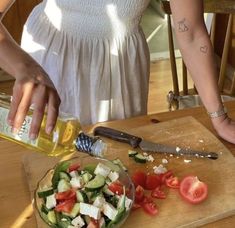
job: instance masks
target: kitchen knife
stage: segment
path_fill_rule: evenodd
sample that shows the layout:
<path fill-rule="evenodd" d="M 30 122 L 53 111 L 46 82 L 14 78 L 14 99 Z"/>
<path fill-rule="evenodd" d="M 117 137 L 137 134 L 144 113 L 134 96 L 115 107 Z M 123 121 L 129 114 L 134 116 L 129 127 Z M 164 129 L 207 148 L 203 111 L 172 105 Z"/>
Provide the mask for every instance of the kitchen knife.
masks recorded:
<path fill-rule="evenodd" d="M 214 160 L 218 158 L 218 154 L 214 152 L 209 152 L 199 151 L 171 146 L 166 145 L 147 141 L 139 137 L 120 131 L 110 128 L 99 126 L 95 128 L 93 133 L 97 136 L 97 135 L 106 137 L 117 141 L 127 143 L 133 147 L 133 148 L 137 148 L 138 147 L 142 150 L 144 151 L 161 153 L 177 155 L 192 156 L 204 158 L 214 159 Z"/>

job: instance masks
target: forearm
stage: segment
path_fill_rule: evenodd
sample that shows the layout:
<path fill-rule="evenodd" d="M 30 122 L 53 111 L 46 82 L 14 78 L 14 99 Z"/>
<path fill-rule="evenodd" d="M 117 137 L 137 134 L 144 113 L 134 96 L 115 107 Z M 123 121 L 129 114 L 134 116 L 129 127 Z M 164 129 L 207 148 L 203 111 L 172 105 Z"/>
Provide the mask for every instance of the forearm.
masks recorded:
<path fill-rule="evenodd" d="M 198 31 L 193 34 L 189 34 L 189 37 L 183 37 L 178 32 L 178 40 L 181 51 L 183 58 L 197 89 L 202 101 L 206 108 L 208 112 L 213 112 L 222 108 L 222 104 L 218 87 L 218 76 L 216 66 L 214 59 L 214 53 L 209 37 L 206 32 L 206 30 Z"/>
<path fill-rule="evenodd" d="M 208 112 L 213 112 L 218 110 L 222 108 L 222 104 L 218 87 L 218 77 L 215 62 L 214 54 L 210 40 L 205 26 L 203 14 L 203 0 L 170 0 L 173 15 L 175 32 L 177 39 L 183 58 L 195 84 L 201 98 Z"/>
<path fill-rule="evenodd" d="M 11 36 L 1 21 L 4 15 L 10 7 L 14 2 L 14 0 L 1 0 L 0 3 L 0 67 L 10 74 L 11 75 L 16 78 L 18 74 L 17 72 L 18 72 L 23 68 L 27 67 L 27 63 L 28 64 L 34 60 L 25 52 L 24 52 Z"/>

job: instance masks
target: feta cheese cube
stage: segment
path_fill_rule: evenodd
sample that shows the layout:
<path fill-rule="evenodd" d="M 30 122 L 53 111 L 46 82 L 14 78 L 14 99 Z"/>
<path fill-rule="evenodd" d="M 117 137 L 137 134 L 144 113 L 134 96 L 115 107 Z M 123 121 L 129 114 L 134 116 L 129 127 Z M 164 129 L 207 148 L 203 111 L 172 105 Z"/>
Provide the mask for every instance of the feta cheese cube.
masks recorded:
<path fill-rule="evenodd" d="M 162 162 L 163 164 L 167 164 L 168 162 L 168 160 L 164 158 L 163 157 Z"/>
<path fill-rule="evenodd" d="M 93 203 L 93 205 L 101 209 L 102 209 L 105 202 L 106 202 L 104 197 L 100 196 L 98 196 Z"/>
<path fill-rule="evenodd" d="M 122 205 L 121 204 L 123 200 L 123 197 L 125 197 L 125 206 L 126 210 L 129 210 L 133 201 L 126 196 L 124 195 L 120 195 L 122 196 L 115 196 L 118 198 L 118 202 L 117 206 L 119 209 Z"/>
<path fill-rule="evenodd" d="M 85 223 L 82 217 L 80 216 L 78 216 L 74 218 L 71 222 L 71 224 L 75 226 L 82 227 L 86 224 Z"/>
<path fill-rule="evenodd" d="M 153 156 L 152 155 L 148 155 L 147 157 L 147 161 L 153 162 L 154 160 Z"/>
<path fill-rule="evenodd" d="M 94 172 L 96 175 L 99 174 L 105 177 L 107 177 L 109 174 L 111 170 L 109 167 L 104 165 L 105 164 L 99 163 L 96 168 Z"/>
<path fill-rule="evenodd" d="M 75 176 L 77 177 L 73 177 L 70 181 L 71 186 L 74 188 L 82 188 L 84 184 L 83 178 L 79 176 Z"/>
<path fill-rule="evenodd" d="M 158 166 L 154 166 L 153 169 L 155 174 L 161 174 L 167 172 L 167 169 L 161 164 Z"/>
<path fill-rule="evenodd" d="M 108 176 L 111 181 L 113 182 L 117 180 L 118 180 L 119 176 L 119 173 L 114 171 L 111 171 Z"/>
<path fill-rule="evenodd" d="M 112 205 L 106 202 L 103 206 L 103 211 L 104 215 L 106 215 L 109 219 L 113 221 L 118 213 L 118 210 Z"/>
<path fill-rule="evenodd" d="M 80 206 L 80 214 L 87 215 L 97 220 L 100 219 L 101 215 L 101 211 L 100 208 L 97 207 L 86 203 L 82 203 L 81 201 Z"/>
<path fill-rule="evenodd" d="M 56 201 L 55 194 L 53 194 L 46 197 L 46 207 L 49 209 L 51 209 L 55 207 L 56 205 Z"/>
<path fill-rule="evenodd" d="M 72 171 L 69 173 L 72 178 L 74 177 L 78 177 L 79 175 L 77 171 L 75 170 L 73 171 Z"/>

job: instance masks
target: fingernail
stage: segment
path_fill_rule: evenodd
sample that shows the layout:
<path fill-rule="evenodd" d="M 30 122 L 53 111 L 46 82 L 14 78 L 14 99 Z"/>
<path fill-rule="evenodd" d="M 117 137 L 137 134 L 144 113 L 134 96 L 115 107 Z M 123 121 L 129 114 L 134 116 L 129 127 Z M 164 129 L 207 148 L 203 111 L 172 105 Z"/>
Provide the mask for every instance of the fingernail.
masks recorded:
<path fill-rule="evenodd" d="M 13 134 L 17 134 L 19 131 L 20 130 L 14 127 L 11 129 L 11 131 Z"/>
<path fill-rule="evenodd" d="M 46 132 L 47 134 L 51 134 L 52 130 L 53 132 L 53 127 L 52 126 L 49 126 L 46 128 Z"/>
<path fill-rule="evenodd" d="M 7 121 L 8 125 L 13 126 L 13 120 L 9 119 L 7 119 Z"/>
<path fill-rule="evenodd" d="M 29 137 L 31 140 L 35 140 L 37 138 L 37 134 L 33 133 L 32 132 L 29 136 Z"/>

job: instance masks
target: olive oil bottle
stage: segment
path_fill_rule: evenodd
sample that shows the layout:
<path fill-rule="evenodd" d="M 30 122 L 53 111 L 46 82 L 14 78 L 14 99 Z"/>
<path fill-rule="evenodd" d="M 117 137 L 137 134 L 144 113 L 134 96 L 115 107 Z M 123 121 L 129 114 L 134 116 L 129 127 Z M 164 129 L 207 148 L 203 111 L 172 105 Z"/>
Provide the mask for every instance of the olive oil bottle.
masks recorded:
<path fill-rule="evenodd" d="M 83 147 L 83 142 L 84 134 L 82 133 L 80 124 L 78 119 L 68 114 L 62 113 L 58 117 L 56 125 L 52 133 L 49 135 L 45 132 L 46 122 L 46 113 L 44 116 L 39 133 L 37 139 L 33 140 L 29 139 L 29 131 L 32 118 L 33 111 L 31 109 L 28 113 L 23 123 L 21 128 L 17 134 L 13 134 L 11 130 L 11 126 L 7 125 L 7 118 L 10 106 L 11 96 L 3 94 L 0 94 L 0 137 L 4 138 L 11 141 L 15 142 L 30 149 L 38 151 L 43 153 L 49 156 L 57 156 L 64 155 L 72 153 L 77 150 L 88 153 L 92 155 L 98 156 L 102 156 L 102 152 L 106 146 L 101 140 L 85 135 L 85 144 L 87 144 L 87 139 L 90 143 L 90 148 Z"/>

